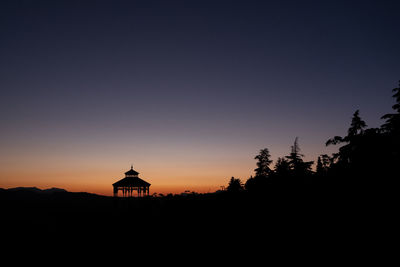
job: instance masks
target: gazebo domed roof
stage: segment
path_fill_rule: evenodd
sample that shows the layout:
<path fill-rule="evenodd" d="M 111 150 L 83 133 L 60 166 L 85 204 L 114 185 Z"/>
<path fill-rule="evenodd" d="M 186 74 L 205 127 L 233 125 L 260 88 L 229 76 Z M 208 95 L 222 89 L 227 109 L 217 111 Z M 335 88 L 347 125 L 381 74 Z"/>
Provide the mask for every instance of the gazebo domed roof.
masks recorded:
<path fill-rule="evenodd" d="M 139 173 L 137 171 L 133 170 L 133 166 L 131 166 L 131 169 L 129 171 L 125 172 L 125 175 L 127 176 L 130 175 L 128 176 L 134 175 L 138 175 Z"/>
<path fill-rule="evenodd" d="M 151 185 L 151 184 L 137 177 L 126 177 L 122 179 L 113 184 L 114 187 L 130 187 L 128 186 L 134 187 L 145 186 L 147 187 Z"/>

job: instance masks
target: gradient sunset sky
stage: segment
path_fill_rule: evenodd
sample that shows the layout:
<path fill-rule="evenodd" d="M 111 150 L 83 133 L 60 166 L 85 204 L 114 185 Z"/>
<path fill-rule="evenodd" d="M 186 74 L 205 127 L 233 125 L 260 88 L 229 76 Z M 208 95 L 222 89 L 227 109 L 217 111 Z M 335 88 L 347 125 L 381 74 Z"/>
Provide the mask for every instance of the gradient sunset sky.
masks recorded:
<path fill-rule="evenodd" d="M 122 178 L 132 163 L 142 178 L 152 184 L 150 193 L 177 193 L 185 191 L 212 192 L 227 184 L 232 175 L 245 180 L 254 173 L 256 153 L 267 146 L 274 159 L 288 154 L 296 136 L 306 160 L 316 160 L 318 155 L 335 152 L 337 148 L 326 148 L 324 142 L 331 137 L 345 134 L 356 108 L 370 128 L 382 125 L 380 117 L 392 110 L 391 90 L 400 78 L 400 1 L 217 1 L 148 1 L 0 1 L 0 187 L 35 186 L 40 188 L 59 187 L 72 191 L 84 191 L 107 195 L 113 194 L 111 184 Z"/>

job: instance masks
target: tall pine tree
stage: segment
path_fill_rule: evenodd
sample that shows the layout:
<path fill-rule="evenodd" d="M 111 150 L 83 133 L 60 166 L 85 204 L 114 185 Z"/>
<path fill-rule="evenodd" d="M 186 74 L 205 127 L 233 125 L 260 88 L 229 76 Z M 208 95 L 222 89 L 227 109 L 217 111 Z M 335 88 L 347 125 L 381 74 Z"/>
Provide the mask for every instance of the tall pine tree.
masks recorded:
<path fill-rule="evenodd" d="M 255 176 L 266 177 L 270 175 L 272 171 L 269 166 L 272 162 L 272 161 L 270 158 L 271 156 L 268 149 L 267 148 L 261 149 L 259 154 L 254 158 L 257 159 L 257 168 L 253 171 L 255 171 Z"/>
<path fill-rule="evenodd" d="M 313 161 L 305 162 L 303 160 L 304 155 L 300 153 L 300 148 L 298 144 L 298 137 L 296 137 L 295 140 L 294 144 L 291 148 L 291 152 L 289 156 L 285 156 L 288 161 L 289 167 L 293 176 L 296 177 L 304 177 L 310 174 L 311 172 L 311 167 L 313 163 Z"/>

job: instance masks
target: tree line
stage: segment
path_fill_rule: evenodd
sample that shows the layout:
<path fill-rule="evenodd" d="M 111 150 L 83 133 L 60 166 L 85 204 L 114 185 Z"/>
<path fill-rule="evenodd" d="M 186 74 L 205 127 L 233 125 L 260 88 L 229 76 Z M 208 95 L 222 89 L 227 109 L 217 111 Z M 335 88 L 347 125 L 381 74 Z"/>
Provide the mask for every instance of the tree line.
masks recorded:
<path fill-rule="evenodd" d="M 314 186 L 326 185 L 344 188 L 357 188 L 361 190 L 371 188 L 388 188 L 395 183 L 400 169 L 400 81 L 398 87 L 392 90 L 395 103 L 392 107 L 393 113 L 385 114 L 381 118 L 385 122 L 378 128 L 368 128 L 367 124 L 360 116 L 360 110 L 355 110 L 346 136 L 335 136 L 326 141 L 325 146 L 338 145 L 338 152 L 331 155 L 323 154 L 316 159 L 316 168 L 312 171 L 313 161 L 304 161 L 304 156 L 301 152 L 297 136 L 291 148 L 289 155 L 278 158 L 273 167 L 270 152 L 268 148 L 261 149 L 255 157 L 257 167 L 254 171 L 255 175 L 250 177 L 243 183 L 239 178 L 231 177 L 226 191 L 236 192 L 240 191 L 257 192 L 264 192 L 267 188 L 283 186 L 287 187 Z"/>

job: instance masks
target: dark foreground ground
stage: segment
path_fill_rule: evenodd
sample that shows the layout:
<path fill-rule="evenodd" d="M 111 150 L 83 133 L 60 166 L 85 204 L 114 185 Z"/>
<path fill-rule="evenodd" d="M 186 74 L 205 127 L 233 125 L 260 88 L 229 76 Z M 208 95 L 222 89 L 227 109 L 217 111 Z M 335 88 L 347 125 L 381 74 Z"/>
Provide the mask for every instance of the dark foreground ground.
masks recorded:
<path fill-rule="evenodd" d="M 244 192 L 235 193 L 223 192 L 208 194 L 198 194 L 124 199 L 108 197 L 84 193 L 58 192 L 44 194 L 35 192 L 0 190 L 2 242 L 10 247 L 18 247 L 22 244 L 44 244 L 48 246 L 71 244 L 75 247 L 87 247 L 126 244 L 131 249 L 143 248 L 153 251 L 157 249 L 167 250 L 180 243 L 181 249 L 188 249 L 201 244 L 202 249 L 230 249 L 239 255 L 244 251 L 263 248 L 264 253 L 276 250 L 283 252 L 290 248 L 296 251 L 306 251 L 311 254 L 332 253 L 339 255 L 355 254 L 360 249 L 375 245 L 393 234 L 390 229 L 392 215 L 388 208 L 368 194 L 354 194 L 354 192 L 333 190 L 316 190 L 311 188 L 291 189 L 286 188 L 255 194 Z"/>

